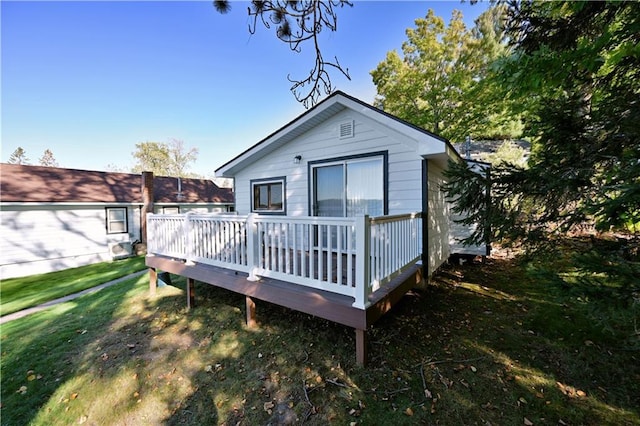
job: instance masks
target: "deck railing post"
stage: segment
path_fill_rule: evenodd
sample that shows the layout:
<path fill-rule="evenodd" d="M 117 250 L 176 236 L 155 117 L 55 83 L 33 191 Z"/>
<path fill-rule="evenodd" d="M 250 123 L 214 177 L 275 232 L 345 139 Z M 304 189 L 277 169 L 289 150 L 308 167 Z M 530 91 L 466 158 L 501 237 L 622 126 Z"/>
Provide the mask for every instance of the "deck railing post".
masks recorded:
<path fill-rule="evenodd" d="M 260 279 L 256 274 L 258 263 L 259 248 L 260 240 L 258 236 L 257 225 L 254 220 L 255 216 L 254 212 L 247 215 L 246 223 L 247 245 L 247 266 L 249 270 L 249 275 L 247 279 L 250 281 L 257 281 Z"/>
<path fill-rule="evenodd" d="M 155 231 L 155 224 L 156 223 L 152 222 L 153 213 L 147 213 L 146 221 L 147 237 L 147 245 L 146 256 L 154 256 L 154 254 L 157 250 L 157 239 L 158 237 Z"/>
<path fill-rule="evenodd" d="M 195 248 L 194 244 L 197 242 L 193 240 L 192 231 L 192 225 L 191 218 L 192 212 L 187 212 L 185 215 L 184 229 L 185 239 L 185 259 L 187 265 L 195 265 L 194 259 L 195 257 L 194 252 Z"/>
<path fill-rule="evenodd" d="M 355 287 L 355 301 L 352 306 L 359 309 L 365 309 L 369 305 L 368 298 L 370 291 L 370 253 L 371 229 L 370 220 L 368 215 L 357 215 L 355 219 L 356 249 L 355 274 L 356 278 Z"/>

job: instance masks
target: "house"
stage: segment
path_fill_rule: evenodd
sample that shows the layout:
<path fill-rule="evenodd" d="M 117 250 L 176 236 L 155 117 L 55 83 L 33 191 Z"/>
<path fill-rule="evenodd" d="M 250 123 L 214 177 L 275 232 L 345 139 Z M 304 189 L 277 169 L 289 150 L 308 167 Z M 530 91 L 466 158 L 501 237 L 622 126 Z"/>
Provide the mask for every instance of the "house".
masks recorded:
<path fill-rule="evenodd" d="M 248 324 L 255 323 L 255 299 L 278 304 L 352 327 L 356 330 L 356 355 L 359 362 L 366 362 L 367 329 L 411 288 L 434 273 L 456 249 L 454 231 L 464 237 L 469 230 L 453 224 L 449 209 L 450 203 L 441 190 L 449 160 L 464 161 L 447 140 L 373 107 L 342 92 L 335 92 L 317 105 L 217 169 L 216 176 L 233 178 L 236 215 L 186 215 L 169 218 L 153 215 L 148 217 L 149 242 L 147 260 L 151 275 L 151 291 L 155 290 L 156 271 L 161 270 L 188 277 L 188 303 L 192 302 L 193 281 L 197 280 L 245 294 Z M 483 255 L 487 254 L 487 245 L 464 249 Z"/>
<path fill-rule="evenodd" d="M 213 212 L 227 212 L 233 210 L 233 198 L 231 190 L 218 188 L 212 181 L 203 179 L 183 179 L 168 177 L 153 177 L 151 173 L 133 174 L 9 164 L 0 164 L 0 275 L 2 279 L 54 271 L 109 260 L 118 255 L 118 249 L 130 250 L 131 243 L 144 240 L 144 211 L 152 211 L 156 213 Z"/>

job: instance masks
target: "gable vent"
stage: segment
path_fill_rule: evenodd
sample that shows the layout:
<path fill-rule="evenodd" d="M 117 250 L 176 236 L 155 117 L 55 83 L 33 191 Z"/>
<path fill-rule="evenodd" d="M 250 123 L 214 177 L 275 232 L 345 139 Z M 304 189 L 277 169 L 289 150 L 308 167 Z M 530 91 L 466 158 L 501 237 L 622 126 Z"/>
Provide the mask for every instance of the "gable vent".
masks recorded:
<path fill-rule="evenodd" d="M 344 122 L 340 124 L 339 129 L 339 138 L 342 139 L 349 138 L 354 136 L 354 122 L 355 121 L 351 120 L 350 121 Z"/>

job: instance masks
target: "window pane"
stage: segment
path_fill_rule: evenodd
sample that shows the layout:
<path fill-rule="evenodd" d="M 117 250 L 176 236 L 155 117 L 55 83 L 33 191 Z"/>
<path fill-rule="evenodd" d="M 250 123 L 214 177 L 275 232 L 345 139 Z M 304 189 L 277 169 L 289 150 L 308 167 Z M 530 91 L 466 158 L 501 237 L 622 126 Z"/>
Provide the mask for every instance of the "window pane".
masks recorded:
<path fill-rule="evenodd" d="M 124 221 L 124 215 L 125 217 L 124 209 L 109 209 L 108 212 L 108 217 L 110 221 Z"/>
<path fill-rule="evenodd" d="M 268 198 L 268 185 L 259 185 L 258 188 L 258 208 L 261 209 L 268 209 L 269 205 Z"/>
<path fill-rule="evenodd" d="M 384 214 L 383 203 L 383 168 L 382 159 L 365 160 L 347 163 L 347 216 L 354 216 L 360 214 L 366 214 L 372 216 L 380 216 Z"/>
<path fill-rule="evenodd" d="M 315 169 L 315 215 L 320 216 L 340 217 L 344 216 L 343 202 L 344 194 L 343 190 L 344 186 L 343 181 L 343 165 L 336 165 L 319 167 Z"/>
<path fill-rule="evenodd" d="M 283 185 L 280 183 L 275 183 L 270 185 L 270 210 L 283 210 Z"/>
<path fill-rule="evenodd" d="M 121 233 L 126 232 L 125 225 L 125 223 L 123 222 L 112 222 L 110 228 L 110 232 L 115 233 Z"/>

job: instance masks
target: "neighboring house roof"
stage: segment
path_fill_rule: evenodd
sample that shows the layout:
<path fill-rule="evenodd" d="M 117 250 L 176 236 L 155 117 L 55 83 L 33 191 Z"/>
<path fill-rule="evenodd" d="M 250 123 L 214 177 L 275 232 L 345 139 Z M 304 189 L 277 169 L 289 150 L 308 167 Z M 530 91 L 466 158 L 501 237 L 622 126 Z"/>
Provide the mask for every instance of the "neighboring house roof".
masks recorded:
<path fill-rule="evenodd" d="M 418 143 L 417 153 L 423 157 L 438 158 L 445 161 L 450 156 L 461 157 L 451 143 L 446 139 L 388 113 L 340 91 L 337 91 L 292 121 L 218 168 L 215 172 L 217 176 L 233 177 L 236 171 L 289 142 L 342 110 L 349 109 L 356 111 L 413 139 Z"/>
<path fill-rule="evenodd" d="M 73 203 L 142 203 L 142 178 L 140 174 L 92 171 L 51 167 L 9 164 L 3 163 L 0 167 L 0 201 L 5 202 Z M 210 203 L 233 204 L 233 192 L 227 188 L 220 188 L 210 180 L 184 178 L 180 179 L 181 198 L 178 193 L 178 178 L 154 176 L 154 202 L 182 204 L 191 203 Z"/>
<path fill-rule="evenodd" d="M 478 141 L 472 140 L 469 145 L 469 155 L 472 160 L 488 161 L 486 159 L 488 155 L 495 154 L 505 142 L 504 140 L 480 140 Z M 531 143 L 525 140 L 511 140 L 513 141 L 506 141 L 510 143 L 515 147 L 523 149 L 523 160 L 526 161 L 530 155 L 531 149 Z M 464 158 L 467 154 L 466 152 L 467 148 L 464 142 L 462 143 L 453 145 Z"/>

